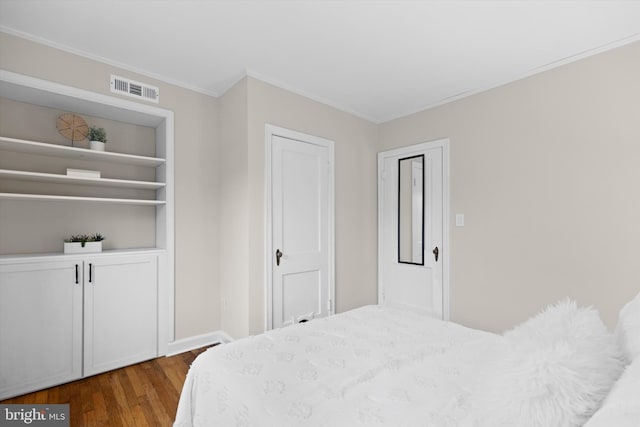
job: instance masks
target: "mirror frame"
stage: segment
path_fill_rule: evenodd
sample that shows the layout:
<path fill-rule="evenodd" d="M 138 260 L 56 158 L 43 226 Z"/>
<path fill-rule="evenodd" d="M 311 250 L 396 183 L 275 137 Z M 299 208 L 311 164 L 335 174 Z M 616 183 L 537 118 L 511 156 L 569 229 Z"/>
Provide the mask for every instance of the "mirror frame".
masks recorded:
<path fill-rule="evenodd" d="M 398 191 L 397 212 L 398 218 L 397 237 L 397 257 L 398 263 L 403 264 L 417 265 L 424 266 L 425 262 L 425 206 L 425 155 L 423 154 L 411 156 L 398 159 Z M 423 166 L 422 173 L 422 207 L 421 230 L 421 262 L 403 261 L 401 257 L 401 200 L 402 182 L 401 177 L 402 173 L 401 162 L 408 160 L 416 159 L 421 157 Z"/>

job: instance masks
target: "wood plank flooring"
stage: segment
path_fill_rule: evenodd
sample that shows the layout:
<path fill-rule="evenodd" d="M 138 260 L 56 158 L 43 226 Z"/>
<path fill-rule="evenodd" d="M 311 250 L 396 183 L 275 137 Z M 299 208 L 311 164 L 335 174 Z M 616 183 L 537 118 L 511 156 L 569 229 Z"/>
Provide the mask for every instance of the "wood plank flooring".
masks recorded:
<path fill-rule="evenodd" d="M 68 403 L 70 410 L 70 426 L 87 427 L 109 426 L 156 427 L 172 426 L 174 420 L 181 390 L 189 367 L 197 355 L 207 349 L 207 347 L 168 357 L 163 357 L 29 394 L 5 400 L 1 404 L 59 404 Z"/>

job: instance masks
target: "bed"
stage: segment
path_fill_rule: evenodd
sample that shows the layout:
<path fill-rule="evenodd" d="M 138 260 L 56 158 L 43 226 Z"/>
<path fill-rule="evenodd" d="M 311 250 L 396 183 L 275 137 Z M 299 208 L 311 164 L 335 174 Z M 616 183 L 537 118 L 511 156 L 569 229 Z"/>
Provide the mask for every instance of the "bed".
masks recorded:
<path fill-rule="evenodd" d="M 612 387 L 629 363 L 593 309 L 577 307 L 574 302 L 564 301 L 552 306 L 513 330 L 501 335 L 480 331 L 437 319 L 422 311 L 394 306 L 367 306 L 330 317 L 291 326 L 209 349 L 195 360 L 187 376 L 180 399 L 174 426 L 423 426 L 444 427 L 583 426 L 599 408 Z M 623 407 L 623 416 L 636 421 L 630 404 Z M 610 425 L 636 427 L 640 424 L 605 424 L 588 427 Z M 632 387 L 640 381 L 626 380 Z M 633 376 L 640 369 L 629 370 Z"/>

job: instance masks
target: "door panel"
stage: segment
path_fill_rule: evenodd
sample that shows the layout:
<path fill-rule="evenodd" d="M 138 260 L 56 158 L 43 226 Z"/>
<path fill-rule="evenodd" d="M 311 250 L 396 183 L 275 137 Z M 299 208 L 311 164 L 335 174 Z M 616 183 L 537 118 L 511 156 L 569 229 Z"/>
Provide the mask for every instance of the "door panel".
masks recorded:
<path fill-rule="evenodd" d="M 313 271 L 299 272 L 283 275 L 282 292 L 282 312 L 283 326 L 294 323 L 298 323 L 301 320 L 309 320 L 324 314 L 322 309 L 323 291 L 323 283 L 321 272 L 318 270 Z"/>
<path fill-rule="evenodd" d="M 41 262 L 0 265 L 0 399 L 74 380 L 82 376 L 82 277 L 81 260 L 72 259 L 62 262 Z"/>
<path fill-rule="evenodd" d="M 281 155 L 280 162 L 276 167 L 281 179 L 276 182 L 282 191 L 273 192 L 276 197 L 281 197 L 282 207 L 281 211 L 282 247 L 287 247 L 287 253 L 314 253 L 322 250 L 320 233 L 327 225 L 322 223 L 325 219 L 321 212 L 321 204 L 326 195 L 326 179 L 322 171 L 326 171 L 326 157 L 322 150 L 313 146 L 307 147 L 298 145 L 303 143 L 285 140 L 279 142 Z"/>
<path fill-rule="evenodd" d="M 329 149 L 325 146 L 298 140 L 271 135 L 271 169 L 272 243 L 271 254 L 282 253 L 279 257 L 274 256 L 272 266 L 272 289 L 271 326 L 275 328 L 318 317 L 328 316 L 330 309 L 329 305 L 330 209 L 329 198 L 330 184 Z"/>
<path fill-rule="evenodd" d="M 101 258 L 88 259 L 85 263 L 85 357 L 84 361 L 85 375 L 91 375 L 156 357 L 157 351 L 157 256 L 129 256 L 127 257 Z"/>
<path fill-rule="evenodd" d="M 439 146 L 431 147 L 422 144 L 414 149 L 410 147 L 379 154 L 379 271 L 380 301 L 432 310 L 439 318 L 444 316 L 443 297 L 443 243 L 444 239 L 443 220 L 444 193 L 443 188 L 443 148 Z M 401 213 L 400 165 L 403 160 L 421 156 L 425 159 L 421 166 L 424 173 L 423 183 L 415 183 L 416 174 L 420 172 L 419 166 L 413 169 L 410 187 L 404 191 L 404 198 L 409 192 L 415 200 L 404 203 L 410 207 L 406 214 Z M 410 235 L 405 229 L 402 234 L 410 238 L 404 242 L 400 241 L 401 229 L 399 223 L 401 214 L 407 216 L 414 230 L 419 230 L 418 221 L 423 223 L 422 233 Z M 413 246 L 413 256 L 402 255 L 403 261 L 401 263 L 401 248 Z M 416 219 L 415 214 L 421 203 L 425 210 Z M 437 262 L 433 251 L 437 246 L 438 256 Z M 414 253 L 417 249 L 423 253 Z"/>

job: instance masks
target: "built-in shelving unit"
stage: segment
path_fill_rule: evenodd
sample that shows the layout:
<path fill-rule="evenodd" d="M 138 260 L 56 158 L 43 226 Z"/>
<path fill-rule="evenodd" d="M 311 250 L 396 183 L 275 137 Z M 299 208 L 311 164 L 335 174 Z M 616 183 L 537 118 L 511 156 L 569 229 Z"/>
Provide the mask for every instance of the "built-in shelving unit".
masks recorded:
<path fill-rule="evenodd" d="M 91 214 L 108 210 L 112 227 L 118 228 L 135 218 L 143 218 L 148 243 L 155 227 L 155 245 L 141 244 L 116 245 L 104 254 L 92 254 L 96 258 L 120 255 L 126 260 L 132 250 L 151 251 L 158 255 L 157 274 L 157 355 L 166 354 L 168 342 L 174 341 L 174 203 L 173 172 L 174 120 L 172 111 L 104 94 L 92 92 L 3 70 L 0 70 L 0 98 L 61 111 L 67 111 L 115 122 L 113 126 L 139 126 L 151 128 L 153 132 L 144 130 L 147 139 L 130 142 L 143 142 L 145 149 L 136 152 L 149 152 L 151 156 L 126 153 L 128 143 L 120 140 L 120 149 L 108 147 L 110 151 L 99 151 L 48 142 L 46 137 L 21 138 L 20 130 L 7 134 L 0 129 L 0 156 L 6 155 L 0 170 L 1 189 L 0 201 L 13 215 L 10 220 L 20 224 L 19 212 L 33 209 L 63 219 L 69 213 L 81 212 L 91 225 Z M 7 253 L 6 247 L 11 247 L 5 239 L 5 249 L 0 257 L 0 264 L 45 262 L 48 258 L 63 256 L 59 253 Z M 57 173 L 65 168 L 89 169 L 101 172 L 109 178 Z M 42 239 L 53 238 L 43 226 L 47 221 L 40 221 L 38 231 L 42 231 Z M 97 230 L 101 231 L 100 224 L 95 224 Z M 21 160 L 14 163 L 13 158 Z"/>
<path fill-rule="evenodd" d="M 112 152 L 91 150 L 48 143 L 11 138 L 0 136 L 0 150 L 4 150 L 37 155 L 52 156 L 70 159 L 76 159 L 123 164 L 144 167 L 157 167 L 165 164 L 167 159 Z M 86 185 L 90 186 L 150 190 L 157 190 L 167 186 L 165 182 L 128 180 L 107 178 L 96 178 L 18 170 L 0 169 L 0 178 L 24 181 L 32 181 L 63 184 Z M 37 194 L 7 193 L 0 193 L 0 199 L 27 200 L 58 200 L 78 202 L 93 202 L 138 205 L 162 205 L 167 203 L 163 200 L 135 199 L 73 196 Z"/>
<path fill-rule="evenodd" d="M 155 169 L 156 181 L 151 181 L 56 174 L 33 170 L 0 169 L 0 178 L 15 181 L 31 181 L 47 183 L 80 185 L 92 187 L 109 187 L 115 189 L 154 190 L 155 198 L 133 198 L 128 194 L 123 197 L 102 197 L 68 194 L 31 194 L 31 192 L 0 192 L 0 200 L 28 200 L 105 203 L 147 206 L 166 206 L 168 201 L 167 196 L 173 192 L 167 190 L 167 156 L 168 131 L 173 128 L 168 116 L 172 116 L 171 112 L 164 110 L 60 85 L 0 70 L 0 95 L 12 99 L 58 109 L 63 108 L 72 111 L 86 111 L 92 114 L 130 123 L 156 128 L 156 157 L 144 156 L 118 152 L 93 150 L 45 142 L 14 138 L 0 135 L 0 151 L 24 153 L 28 155 L 45 156 L 67 159 L 71 162 L 79 160 L 94 162 L 98 167 L 105 163 Z M 161 214 L 156 217 L 163 219 L 156 226 L 161 248 L 166 240 L 166 215 Z"/>

